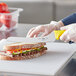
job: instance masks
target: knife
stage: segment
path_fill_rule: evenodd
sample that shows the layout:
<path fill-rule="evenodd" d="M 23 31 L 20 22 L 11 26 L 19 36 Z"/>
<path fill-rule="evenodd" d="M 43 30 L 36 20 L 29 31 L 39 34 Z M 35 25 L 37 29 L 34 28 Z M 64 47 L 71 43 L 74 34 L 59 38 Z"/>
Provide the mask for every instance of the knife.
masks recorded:
<path fill-rule="evenodd" d="M 54 42 L 55 40 L 55 38 L 45 37 L 36 37 L 32 38 L 22 37 L 9 37 L 8 36 L 7 41 L 14 42 L 24 42 L 28 43 L 37 42 Z"/>
<path fill-rule="evenodd" d="M 33 38 L 27 38 L 27 37 L 9 37 L 9 38 L 7 38 L 7 40 L 12 42 L 26 42 L 26 43 L 31 43 L 31 42 L 54 42 L 56 39 L 59 40 L 60 36 L 65 32 L 65 30 L 56 30 L 54 31 L 55 38 L 54 37 L 52 38 L 47 36 L 44 37 L 33 37 Z M 75 42 L 69 41 L 69 44 L 71 44 Z M 57 38 L 55 39 L 55 38 Z"/>
<path fill-rule="evenodd" d="M 38 42 L 53 42 L 57 39 L 52 39 L 48 37 L 38 37 L 32 38 L 20 37 L 11 37 L 7 38 L 8 43 L 9 42 L 14 42 L 12 43 L 17 42 L 23 42 L 27 43 Z M 69 44 L 71 44 L 75 42 L 69 41 Z"/>

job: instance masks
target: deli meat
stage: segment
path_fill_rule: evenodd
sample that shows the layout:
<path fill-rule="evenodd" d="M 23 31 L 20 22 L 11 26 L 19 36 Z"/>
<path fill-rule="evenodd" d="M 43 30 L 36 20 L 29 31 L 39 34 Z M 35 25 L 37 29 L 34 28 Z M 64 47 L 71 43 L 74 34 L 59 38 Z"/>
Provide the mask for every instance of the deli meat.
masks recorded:
<path fill-rule="evenodd" d="M 45 50 L 47 50 L 47 48 L 45 47 L 43 48 L 39 51 L 37 51 L 37 50 L 25 53 L 21 53 L 16 55 L 13 55 L 13 57 L 22 56 L 27 56 L 36 54 L 41 52 L 41 53 Z"/>

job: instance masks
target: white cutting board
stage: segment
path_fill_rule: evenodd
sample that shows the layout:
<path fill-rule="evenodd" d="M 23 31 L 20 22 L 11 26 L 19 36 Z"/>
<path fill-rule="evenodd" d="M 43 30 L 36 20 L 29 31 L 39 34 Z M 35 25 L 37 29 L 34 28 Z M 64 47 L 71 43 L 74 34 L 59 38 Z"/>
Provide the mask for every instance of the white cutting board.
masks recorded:
<path fill-rule="evenodd" d="M 76 44 L 71 44 L 71 45 L 67 43 L 47 43 L 47 45 L 46 45 L 48 49 L 46 54 L 40 57 L 32 59 L 27 60 L 13 61 L 8 61 L 0 60 L 0 71 L 7 72 L 12 72 L 23 73 L 34 74 L 47 75 L 45 76 L 49 75 L 52 76 L 56 74 L 56 73 L 66 62 L 74 53 L 76 48 Z M 7 41 L 6 40 L 2 40 L 0 43 L 0 49 L 2 49 L 2 46 L 6 44 Z"/>

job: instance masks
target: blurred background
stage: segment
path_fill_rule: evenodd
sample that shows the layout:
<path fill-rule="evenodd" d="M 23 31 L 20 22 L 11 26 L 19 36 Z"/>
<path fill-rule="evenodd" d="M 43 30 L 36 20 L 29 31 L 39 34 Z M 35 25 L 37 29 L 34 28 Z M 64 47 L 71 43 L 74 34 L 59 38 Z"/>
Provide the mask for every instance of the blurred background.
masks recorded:
<path fill-rule="evenodd" d="M 19 20 L 19 23 L 23 23 L 36 24 L 45 24 L 50 23 L 50 21 L 54 20 L 58 21 L 72 13 L 76 12 L 76 0 L 0 0 L 0 2 L 4 2 L 7 3 L 9 7 L 13 7 L 22 8 L 25 10 L 22 12 L 21 12 Z"/>

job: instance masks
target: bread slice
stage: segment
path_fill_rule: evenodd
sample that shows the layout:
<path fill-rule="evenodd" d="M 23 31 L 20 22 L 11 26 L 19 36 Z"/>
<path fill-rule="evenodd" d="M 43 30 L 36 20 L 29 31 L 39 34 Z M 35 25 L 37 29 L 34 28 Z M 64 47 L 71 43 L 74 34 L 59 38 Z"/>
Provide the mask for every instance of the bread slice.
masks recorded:
<path fill-rule="evenodd" d="M 32 43 L 28 43 L 20 42 L 18 43 L 14 43 L 6 45 L 5 45 L 3 49 L 6 50 L 10 50 L 23 48 L 35 48 L 38 47 L 36 48 L 43 46 L 47 44 L 44 42 Z"/>
<path fill-rule="evenodd" d="M 41 56 L 46 53 L 47 48 L 45 46 L 44 48 L 37 52 L 35 52 L 31 54 L 31 53 L 27 55 L 23 55 L 11 56 L 5 54 L 5 55 L 0 53 L 0 60 L 23 60 L 35 58 Z"/>

